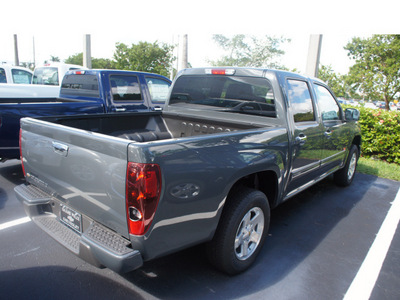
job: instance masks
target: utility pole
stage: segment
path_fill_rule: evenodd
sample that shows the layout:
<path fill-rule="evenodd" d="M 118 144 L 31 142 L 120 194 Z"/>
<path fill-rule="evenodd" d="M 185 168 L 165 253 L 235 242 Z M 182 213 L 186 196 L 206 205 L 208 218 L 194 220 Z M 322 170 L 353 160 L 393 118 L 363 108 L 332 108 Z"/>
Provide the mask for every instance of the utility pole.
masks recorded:
<path fill-rule="evenodd" d="M 14 34 L 14 45 L 15 61 L 15 65 L 18 66 L 19 66 L 18 48 L 17 35 L 18 34 Z"/>
<path fill-rule="evenodd" d="M 91 38 L 90 34 L 86 34 L 85 36 L 84 34 L 84 42 L 83 61 L 83 66 L 88 68 L 90 69 L 92 68 L 91 55 Z"/>
<path fill-rule="evenodd" d="M 174 64 L 172 61 L 170 71 L 170 80 L 172 81 L 174 77 Z M 172 43 L 173 47 L 172 52 L 172 56 L 174 56 L 177 51 L 176 50 L 174 38 L 174 35 L 172 35 Z M 178 57 L 178 56 L 179 55 L 175 56 Z"/>
<path fill-rule="evenodd" d="M 320 34 L 314 34 L 310 36 L 308 55 L 306 69 L 306 75 L 313 77 L 317 77 L 318 76 L 318 72 L 320 57 L 322 41 L 322 35 Z"/>
<path fill-rule="evenodd" d="M 33 35 L 33 67 L 34 69 L 36 65 L 35 54 L 35 40 Z"/>
<path fill-rule="evenodd" d="M 187 34 L 183 34 L 180 41 L 180 46 L 179 65 L 179 69 L 178 71 L 183 69 L 188 68 L 188 36 Z"/>

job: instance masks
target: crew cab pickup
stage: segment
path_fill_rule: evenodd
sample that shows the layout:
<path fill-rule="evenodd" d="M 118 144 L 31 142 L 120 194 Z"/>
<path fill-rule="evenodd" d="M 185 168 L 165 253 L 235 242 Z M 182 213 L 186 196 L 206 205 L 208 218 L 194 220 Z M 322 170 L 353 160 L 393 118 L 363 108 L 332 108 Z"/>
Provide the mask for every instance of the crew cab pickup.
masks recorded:
<path fill-rule="evenodd" d="M 33 72 L 29 69 L 21 67 L 4 64 L 2 66 L 0 63 L 0 87 L 6 86 L 2 84 L 30 84 L 32 80 L 32 78 Z"/>
<path fill-rule="evenodd" d="M 178 74 L 171 87 L 166 107 L 163 111 L 128 114 L 54 117 L 37 119 L 25 118 L 21 120 L 21 151 L 26 183 L 15 188 L 16 195 L 23 203 L 27 214 L 40 227 L 68 249 L 88 262 L 100 267 L 107 267 L 118 272 L 127 272 L 141 267 L 144 262 L 203 242 L 211 262 L 219 269 L 229 274 L 236 274 L 249 268 L 260 251 L 268 232 L 271 209 L 331 174 L 338 185 L 348 186 L 353 180 L 360 151 L 361 136 L 358 124 L 359 112 L 355 109 L 343 110 L 328 87 L 322 81 L 283 71 L 243 68 L 214 69 L 200 68 L 184 70 Z"/>
<path fill-rule="evenodd" d="M 9 159 L 20 158 L 18 141 L 21 117 L 33 117 L 55 115 L 89 114 L 100 113 L 110 113 L 136 111 L 147 111 L 161 109 L 164 105 L 171 82 L 168 78 L 160 75 L 148 73 L 116 70 L 69 70 L 64 77 L 60 91 L 60 97 L 54 98 L 0 98 L 0 162 Z"/>

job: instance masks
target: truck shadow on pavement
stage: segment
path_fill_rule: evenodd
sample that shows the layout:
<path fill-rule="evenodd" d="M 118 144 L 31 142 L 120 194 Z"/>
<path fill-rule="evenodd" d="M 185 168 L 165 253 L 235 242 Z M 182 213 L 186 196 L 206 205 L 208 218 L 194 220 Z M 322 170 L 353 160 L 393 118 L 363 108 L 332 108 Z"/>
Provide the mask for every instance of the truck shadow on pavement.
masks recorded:
<path fill-rule="evenodd" d="M 276 299 L 277 289 L 290 288 L 291 282 L 284 282 L 287 277 L 307 259 L 309 258 L 322 242 L 326 242 L 328 236 L 342 220 L 346 218 L 363 198 L 371 187 L 375 189 L 373 195 L 387 190 L 386 181 L 376 177 L 358 173 L 350 187 L 346 188 L 338 188 L 329 177 L 273 210 L 268 238 L 253 267 L 243 274 L 231 277 L 217 271 L 208 263 L 202 245 L 145 263 L 143 267 L 135 271 L 122 275 L 118 275 L 107 269 L 94 272 L 58 266 L 50 266 L 7 271 L 0 271 L 0 293 L 15 299 L 26 298 L 37 299 L 88 299 L 92 298 L 107 299 L 147 299 L 151 298 L 170 299 L 232 299 L 242 297 L 257 298 L 264 292 L 272 298 Z M 10 182 L 16 185 L 24 182 L 20 164 L 8 162 L 0 168 L 0 180 L 5 183 Z M 5 190 L 5 197 L 0 187 L 0 209 L 9 191 Z M 329 244 L 335 253 L 337 244 Z M 329 266 L 335 264 L 335 261 L 324 263 Z M 400 188 L 396 182 L 396 189 Z"/>
<path fill-rule="evenodd" d="M 11 193 L 5 189 L 7 186 L 11 186 L 8 182 L 12 184 L 12 186 L 17 185 L 24 183 L 25 179 L 23 175 L 21 163 L 15 159 L 13 163 L 8 161 L 4 163 L 0 163 L 0 210 L 4 208 L 5 204 L 8 199 L 8 193 Z"/>
<path fill-rule="evenodd" d="M 155 297 L 165 299 L 203 299 L 207 298 L 216 299 L 229 299 L 248 296 L 269 288 L 283 279 L 313 252 L 341 220 L 345 218 L 362 198 L 370 186 L 378 179 L 373 176 L 357 174 L 352 185 L 347 188 L 339 188 L 334 184 L 332 179 L 328 178 L 294 197 L 272 211 L 272 216 L 268 238 L 255 264 L 245 273 L 232 277 L 222 274 L 214 269 L 209 265 L 203 250 L 203 246 L 198 246 L 169 256 L 145 263 L 142 268 L 122 276 L 126 279 Z"/>
<path fill-rule="evenodd" d="M 22 166 L 19 160 L 15 160 L 11 161 L 7 161 L 6 163 L 0 163 L 0 176 L 4 178 L 6 180 L 15 185 L 21 184 L 25 182 L 25 179 L 22 170 Z"/>
<path fill-rule="evenodd" d="M 45 267 L 35 267 L 9 271 L 0 272 L 0 291 L 2 299 L 65 299 L 67 300 L 76 299 L 146 299 L 128 287 L 124 286 L 113 280 L 92 272 L 81 271 L 71 268 L 56 266 L 47 266 Z"/>

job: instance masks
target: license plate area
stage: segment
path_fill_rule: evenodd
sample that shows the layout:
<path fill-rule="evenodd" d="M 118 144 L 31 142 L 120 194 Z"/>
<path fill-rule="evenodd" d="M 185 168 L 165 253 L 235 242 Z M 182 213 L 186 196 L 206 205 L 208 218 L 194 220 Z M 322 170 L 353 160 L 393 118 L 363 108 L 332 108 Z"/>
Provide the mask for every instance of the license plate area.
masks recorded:
<path fill-rule="evenodd" d="M 60 218 L 61 222 L 77 232 L 80 233 L 82 232 L 82 215 L 69 207 L 65 205 L 61 204 L 60 207 Z"/>

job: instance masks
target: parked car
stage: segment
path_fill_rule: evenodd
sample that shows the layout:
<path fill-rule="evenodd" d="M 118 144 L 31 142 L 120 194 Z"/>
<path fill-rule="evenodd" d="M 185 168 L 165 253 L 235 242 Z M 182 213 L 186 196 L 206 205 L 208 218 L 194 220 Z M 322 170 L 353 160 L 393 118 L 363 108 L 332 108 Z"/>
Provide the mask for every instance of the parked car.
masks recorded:
<path fill-rule="evenodd" d="M 81 69 L 82 70 L 88 70 L 85 67 L 78 65 L 61 63 L 57 62 L 53 62 L 51 63 L 47 63 L 42 65 L 35 68 L 31 84 L 60 86 L 64 76 L 68 71 Z"/>
<path fill-rule="evenodd" d="M 51 98 L 59 97 L 60 93 L 60 87 L 61 81 L 64 75 L 68 70 L 87 69 L 81 66 L 59 63 L 51 63 L 36 67 L 32 76 L 32 81 L 27 84 L 19 84 L 18 86 L 12 85 L 0 85 L 0 99 L 3 98 Z"/>
<path fill-rule="evenodd" d="M 381 109 L 385 109 L 385 107 L 386 107 L 384 102 L 380 101 L 379 100 L 376 104 L 377 108 Z"/>
<path fill-rule="evenodd" d="M 364 105 L 365 108 L 377 109 L 376 105 L 370 102 L 366 102 Z"/>
<path fill-rule="evenodd" d="M 33 72 L 29 69 L 17 66 L 6 65 L 4 64 L 0 66 L 0 84 L 30 84 L 32 80 L 32 78 Z"/>
<path fill-rule="evenodd" d="M 394 102 L 390 102 L 389 105 L 389 109 L 393 111 L 398 109 L 398 108 Z"/>
<path fill-rule="evenodd" d="M 116 70 L 76 70 L 67 72 L 63 80 L 60 92 L 60 97 L 38 98 L 0 98 L 0 161 L 19 158 L 19 138 L 20 118 L 28 116 L 32 117 L 58 115 L 109 113 L 140 111 L 161 110 L 164 105 L 171 82 L 168 78 L 160 75 L 148 73 Z"/>
<path fill-rule="evenodd" d="M 338 98 L 337 101 L 341 104 L 347 105 L 350 104 L 350 101 L 344 99 Z"/>
<path fill-rule="evenodd" d="M 353 180 L 360 151 L 361 133 L 358 123 L 359 111 L 354 108 L 343 110 L 328 87 L 322 81 L 283 71 L 243 68 L 185 69 L 178 74 L 171 87 L 164 111 L 143 112 L 114 115 L 110 114 L 33 118 L 22 118 L 21 123 L 21 147 L 22 161 L 27 183 L 15 188 L 16 195 L 24 204 L 26 212 L 39 227 L 75 254 L 98 267 L 107 267 L 120 273 L 138 269 L 146 261 L 204 242 L 208 257 L 217 268 L 229 274 L 237 274 L 249 268 L 255 260 L 268 234 L 271 209 L 331 174 L 338 185 L 347 187 Z"/>

